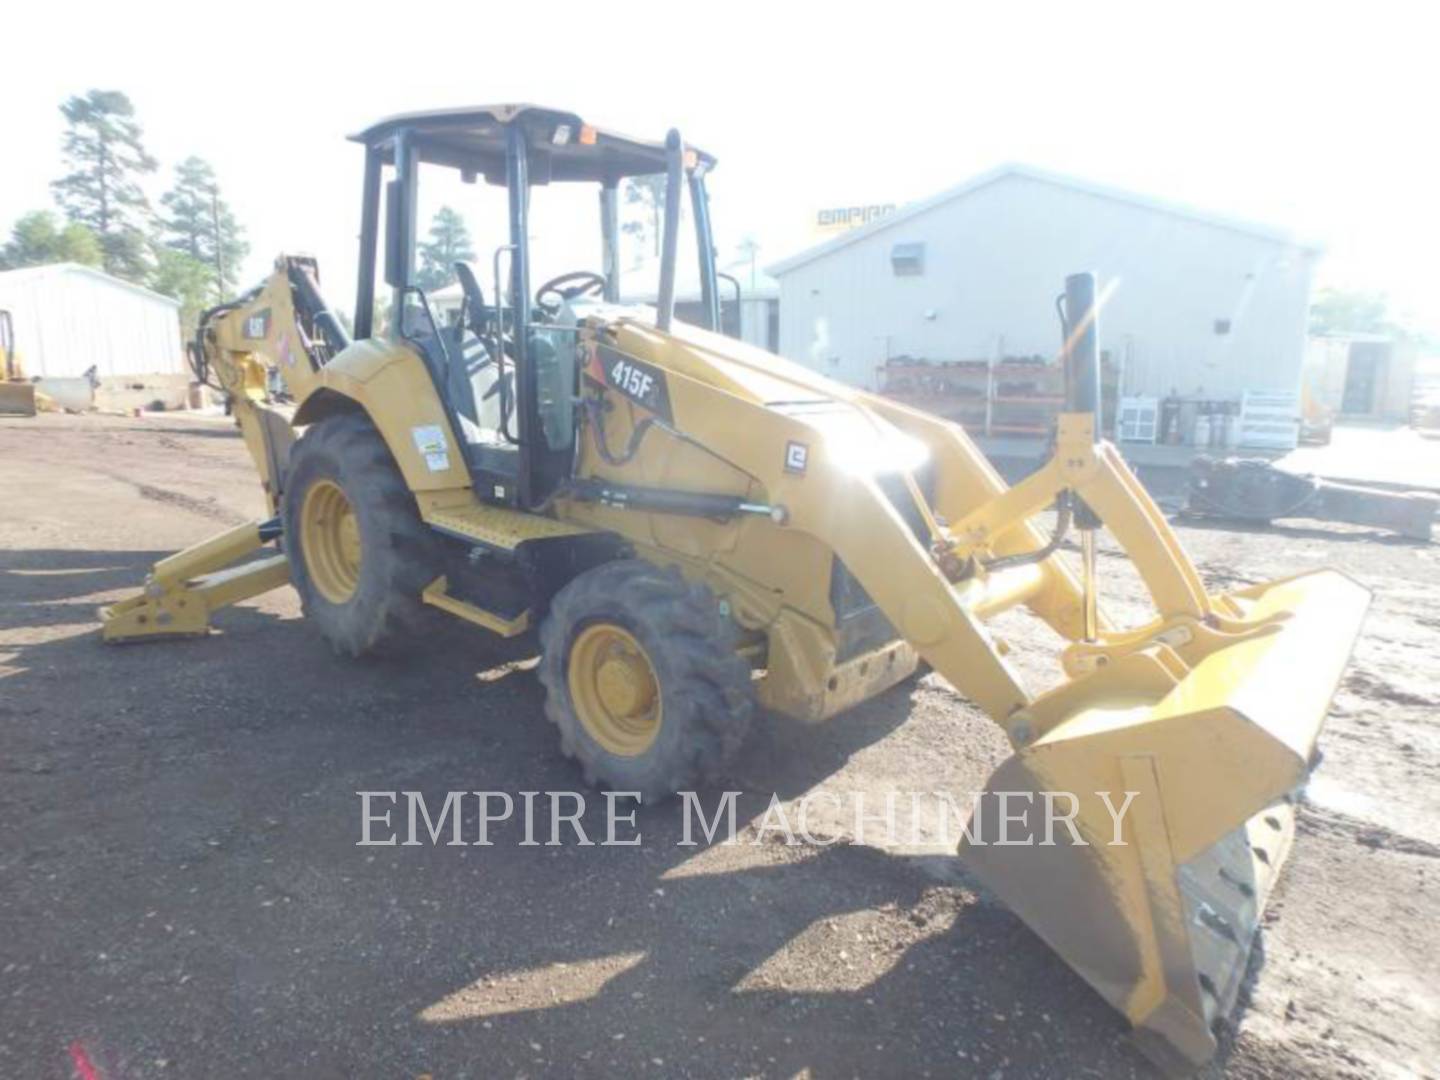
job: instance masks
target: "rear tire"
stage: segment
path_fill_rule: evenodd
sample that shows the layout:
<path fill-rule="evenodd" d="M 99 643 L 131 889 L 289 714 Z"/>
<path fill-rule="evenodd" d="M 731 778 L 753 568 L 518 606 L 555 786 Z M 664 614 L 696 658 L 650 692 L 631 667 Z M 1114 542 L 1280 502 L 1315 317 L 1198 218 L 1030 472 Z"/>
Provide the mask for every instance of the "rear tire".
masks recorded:
<path fill-rule="evenodd" d="M 746 737 L 755 707 L 749 665 L 736 651 L 737 630 L 706 586 L 687 582 L 675 569 L 664 569 L 638 559 L 608 563 L 578 576 L 556 595 L 541 630 L 542 658 L 537 672 L 546 692 L 545 713 L 559 728 L 563 753 L 579 761 L 587 782 L 612 790 L 637 791 L 652 800 L 717 779 Z"/>
<path fill-rule="evenodd" d="M 439 574 L 436 541 L 419 516 L 417 505 L 384 441 L 366 416 L 355 413 L 329 418 L 311 426 L 291 449 L 282 509 L 285 549 L 306 618 L 315 624 L 337 653 L 357 658 L 391 650 L 421 626 L 425 611 L 420 592 Z"/>

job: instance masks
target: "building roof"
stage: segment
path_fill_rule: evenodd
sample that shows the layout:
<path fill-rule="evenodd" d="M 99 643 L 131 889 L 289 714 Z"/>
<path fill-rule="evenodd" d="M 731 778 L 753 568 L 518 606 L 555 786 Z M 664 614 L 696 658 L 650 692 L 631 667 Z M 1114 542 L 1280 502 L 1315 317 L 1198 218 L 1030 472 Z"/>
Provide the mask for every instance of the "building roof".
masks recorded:
<path fill-rule="evenodd" d="M 95 268 L 72 262 L 64 262 L 0 272 L 0 284 L 28 282 L 40 278 L 73 274 L 89 277 L 109 285 L 176 308 L 180 307 L 179 301 L 136 284 L 108 274 Z"/>
<path fill-rule="evenodd" d="M 1008 163 L 995 167 L 928 198 L 905 205 L 890 214 L 807 249 L 767 267 L 768 273 L 777 277 L 869 237 L 894 228 L 927 212 L 1006 178 L 1019 177 L 1070 189 L 1101 198 L 1124 203 L 1248 235 L 1280 244 L 1318 252 L 1319 245 L 1299 241 L 1286 230 L 1232 218 L 1020 163 Z"/>
<path fill-rule="evenodd" d="M 756 266 L 753 276 L 749 259 L 736 258 L 724 263 L 717 263 L 717 272 L 739 280 L 743 300 L 776 299 L 779 295 L 779 283 L 765 271 Z M 637 265 L 621 268 L 620 279 L 622 299 L 627 302 L 654 303 L 658 298 L 659 260 L 649 256 Z M 698 261 L 692 258 L 678 258 L 676 271 L 675 294 L 676 301 L 685 302 L 699 300 L 701 296 L 700 275 Z M 721 279 L 719 285 L 722 301 L 733 299 L 733 286 Z"/>

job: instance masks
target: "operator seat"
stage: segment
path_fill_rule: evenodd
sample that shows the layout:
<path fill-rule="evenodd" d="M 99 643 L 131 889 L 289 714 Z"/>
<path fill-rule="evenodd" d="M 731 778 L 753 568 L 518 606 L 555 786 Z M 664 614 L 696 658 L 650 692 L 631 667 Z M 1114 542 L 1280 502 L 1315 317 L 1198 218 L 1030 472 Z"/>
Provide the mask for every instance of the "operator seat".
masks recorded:
<path fill-rule="evenodd" d="M 470 331 L 457 325 L 442 331 L 450 361 L 447 367 L 445 381 L 447 396 L 461 423 L 461 437 L 470 445 L 510 446 L 501 432 L 502 410 L 502 394 L 513 395 L 513 367 L 507 366 L 502 376 L 489 344 Z"/>
<path fill-rule="evenodd" d="M 519 446 L 509 441 L 501 430 L 501 373 L 485 340 L 457 324 L 436 328 L 423 307 L 407 305 L 401 324 L 403 336 L 420 353 L 453 418 L 460 449 L 474 474 L 478 491 L 490 492 L 498 481 L 509 486 L 519 474 Z M 513 401 L 513 365 L 505 364 L 503 392 Z M 512 433 L 516 421 L 511 417 Z"/>

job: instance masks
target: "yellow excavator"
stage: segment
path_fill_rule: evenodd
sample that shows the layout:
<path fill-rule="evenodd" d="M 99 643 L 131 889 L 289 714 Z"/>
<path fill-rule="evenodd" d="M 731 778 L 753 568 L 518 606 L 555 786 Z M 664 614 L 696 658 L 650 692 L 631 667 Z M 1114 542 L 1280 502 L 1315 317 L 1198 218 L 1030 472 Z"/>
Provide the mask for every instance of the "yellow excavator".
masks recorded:
<path fill-rule="evenodd" d="M 261 287 L 204 315 L 190 355 L 200 377 L 226 391 L 270 504 L 270 518 L 235 528 L 156 564 L 141 593 L 102 612 L 106 641 L 205 633 L 217 608 L 291 583 L 316 629 L 341 653 L 359 656 L 404 643 L 437 611 L 507 637 L 538 629 L 546 713 L 589 782 L 653 797 L 719 776 L 761 709 L 818 723 L 906 679 L 923 660 L 1000 725 L 1015 750 L 988 785 L 1006 809 L 976 814 L 959 853 L 967 866 L 1134 1024 L 1157 1059 L 1192 1069 L 1215 1052 L 1214 1026 L 1233 1009 L 1263 905 L 1293 836 L 1293 802 L 1311 767 L 1317 737 L 1370 598 L 1345 574 L 1325 569 L 1221 594 L 1208 590 L 1162 513 L 1098 429 L 1098 323 L 1093 274 L 1073 274 L 1060 301 L 1067 398 L 1045 466 L 1008 488 L 959 426 L 847 386 L 723 335 L 706 181 L 716 160 L 672 133 L 655 143 L 596 129 L 571 112 L 512 105 L 394 116 L 358 134 L 365 156 L 354 338 L 323 301 L 314 260 L 284 255 Z M 448 318 L 416 282 L 416 209 L 422 168 L 504 189 L 510 234 L 491 259 L 488 293 L 469 264 L 455 265 L 463 301 Z M 531 286 L 530 204 L 537 189 L 579 183 L 599 190 L 600 264 Z M 655 306 L 621 305 L 617 188 L 630 177 L 664 175 L 662 258 Z M 1022 605 L 1065 639 L 1059 685 L 1040 693 L 1027 688 L 986 621 Z M 1095 536 L 1103 525 L 1130 556 L 1154 603 L 1149 622 L 1120 627 L 1101 611 Z M 682 200 L 689 196 L 701 291 L 699 327 L 674 320 Z M 380 263 L 391 298 L 387 332 L 372 332 Z M 1063 812 L 1041 840 L 1039 806 L 1055 800 Z M 1060 549 L 1071 531 L 1079 535 L 1078 573 Z"/>

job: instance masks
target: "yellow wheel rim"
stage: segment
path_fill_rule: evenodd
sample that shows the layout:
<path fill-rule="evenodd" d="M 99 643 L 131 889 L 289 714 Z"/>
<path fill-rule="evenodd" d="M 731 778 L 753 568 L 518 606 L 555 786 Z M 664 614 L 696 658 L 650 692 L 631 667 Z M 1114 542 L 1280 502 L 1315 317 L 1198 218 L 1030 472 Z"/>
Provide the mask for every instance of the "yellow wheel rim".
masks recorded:
<path fill-rule="evenodd" d="M 568 667 L 568 681 L 572 703 L 583 727 L 607 752 L 632 758 L 646 752 L 657 738 L 662 723 L 662 704 L 658 681 L 648 654 L 632 634 L 615 624 L 597 623 L 584 628 L 571 645 Z"/>
<path fill-rule="evenodd" d="M 350 600 L 357 588 L 362 550 L 358 521 L 350 502 L 339 484 L 327 479 L 317 481 L 307 490 L 302 504 L 300 529 L 302 552 L 310 579 L 321 595 L 332 604 L 343 604 Z"/>

